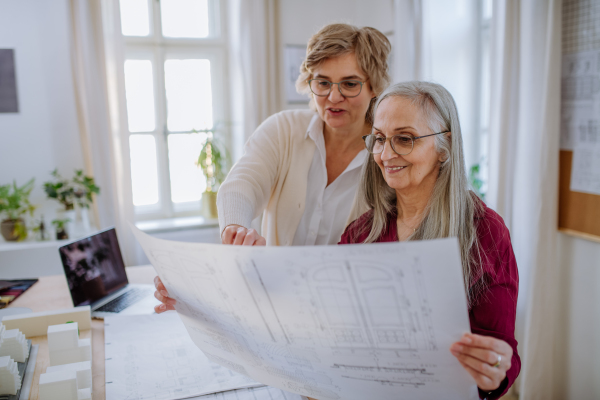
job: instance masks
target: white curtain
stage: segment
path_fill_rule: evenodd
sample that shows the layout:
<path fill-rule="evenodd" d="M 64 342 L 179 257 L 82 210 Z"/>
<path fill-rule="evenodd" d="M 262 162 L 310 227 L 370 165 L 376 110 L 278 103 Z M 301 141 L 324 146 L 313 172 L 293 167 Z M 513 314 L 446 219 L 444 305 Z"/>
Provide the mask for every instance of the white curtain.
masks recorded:
<path fill-rule="evenodd" d="M 119 97 L 118 90 L 124 86 L 117 83 L 122 77 L 122 47 L 117 0 L 70 0 L 70 32 L 72 40 L 72 65 L 77 112 L 86 174 L 93 176 L 102 190 L 94 205 L 94 215 L 99 228 L 116 227 L 122 252 L 127 265 L 137 265 L 141 259 L 136 242 L 127 221 L 133 222 L 133 207 L 130 188 L 125 178 L 129 172 L 129 166 L 123 162 L 121 147 L 127 145 L 121 132 L 124 116 L 118 103 Z"/>
<path fill-rule="evenodd" d="M 496 0 L 494 4 L 491 46 L 491 70 L 490 173 L 488 199 L 490 206 L 501 214 L 510 230 L 520 272 L 520 292 L 517 316 L 517 338 L 520 342 L 520 353 L 522 361 L 519 390 L 522 399 L 562 399 L 557 371 L 560 364 L 557 341 L 559 279 L 557 253 L 557 234 L 558 171 L 560 112 L 561 18 L 561 0 L 530 0 L 526 1 Z"/>
<path fill-rule="evenodd" d="M 423 0 L 394 0 L 393 5 L 394 30 L 392 51 L 391 74 L 394 83 L 399 82 L 424 79 L 427 73 L 425 66 L 428 46 L 426 47 L 424 31 L 424 13 Z"/>
<path fill-rule="evenodd" d="M 279 110 L 279 94 L 276 84 L 279 78 L 278 71 L 278 62 L 277 41 L 278 33 L 276 0 L 228 0 L 229 62 L 229 72 L 230 80 L 233 149 L 234 160 L 241 156 L 244 142 L 265 119 Z"/>

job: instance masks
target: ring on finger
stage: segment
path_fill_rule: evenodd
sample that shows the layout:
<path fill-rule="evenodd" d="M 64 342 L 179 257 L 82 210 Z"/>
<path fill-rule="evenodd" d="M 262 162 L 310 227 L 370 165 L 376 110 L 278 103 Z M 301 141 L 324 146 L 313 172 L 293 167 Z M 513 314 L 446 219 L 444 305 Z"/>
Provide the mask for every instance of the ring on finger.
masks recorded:
<path fill-rule="evenodd" d="M 493 365 L 492 366 L 492 367 L 497 368 L 499 368 L 500 364 L 502 360 L 502 359 L 501 355 L 498 355 L 497 362 Z"/>

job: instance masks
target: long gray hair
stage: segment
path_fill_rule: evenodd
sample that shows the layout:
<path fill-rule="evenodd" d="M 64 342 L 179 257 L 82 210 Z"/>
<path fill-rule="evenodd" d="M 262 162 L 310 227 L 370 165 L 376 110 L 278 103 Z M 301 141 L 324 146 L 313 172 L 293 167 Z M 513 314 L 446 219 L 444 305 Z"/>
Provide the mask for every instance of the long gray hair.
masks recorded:
<path fill-rule="evenodd" d="M 459 241 L 465 289 L 470 303 L 475 295 L 483 289 L 485 284 L 482 279 L 472 279 L 481 277 L 481 257 L 479 253 L 475 218 L 481 210 L 481 204 L 469 187 L 464 160 L 461 130 L 456 105 L 452 96 L 445 88 L 438 84 L 427 82 L 414 81 L 395 84 L 386 89 L 379 97 L 375 105 L 374 114 L 382 101 L 389 97 L 401 97 L 409 100 L 421 110 L 432 132 L 450 131 L 451 135 L 435 135 L 435 147 L 443 160 L 440 165 L 440 171 L 421 223 L 407 240 L 425 240 L 449 237 L 457 237 Z M 396 208 L 396 191 L 388 186 L 374 158 L 371 154 L 363 166 L 361 179 L 352 215 L 356 216 L 367 210 L 373 210 L 371 229 L 365 243 L 375 242 L 386 228 L 387 215 Z"/>

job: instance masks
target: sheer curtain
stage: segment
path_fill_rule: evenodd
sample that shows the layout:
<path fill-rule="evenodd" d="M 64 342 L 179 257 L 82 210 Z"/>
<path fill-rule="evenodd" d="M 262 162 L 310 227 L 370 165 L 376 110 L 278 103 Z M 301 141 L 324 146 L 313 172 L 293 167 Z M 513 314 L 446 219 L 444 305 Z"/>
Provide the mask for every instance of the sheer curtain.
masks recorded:
<path fill-rule="evenodd" d="M 394 0 L 393 6 L 394 18 L 394 30 L 392 52 L 393 59 L 391 64 L 393 83 L 399 82 L 424 79 L 427 73 L 425 66 L 425 60 L 429 46 L 426 45 L 425 38 L 423 0 Z"/>
<path fill-rule="evenodd" d="M 229 0 L 227 4 L 228 8 L 229 60 L 230 81 L 233 151 L 234 159 L 238 159 L 242 155 L 244 142 L 266 118 L 278 111 L 278 91 L 276 85 L 278 77 L 277 40 L 278 33 L 276 0 Z"/>
<path fill-rule="evenodd" d="M 123 107 L 118 104 L 118 98 L 125 98 L 124 94 L 119 94 L 119 79 L 122 79 L 122 47 L 118 4 L 116 0 L 70 0 L 70 26 L 72 42 L 72 66 L 79 126 L 86 173 L 93 176 L 101 189 L 101 194 L 97 198 L 94 212 L 99 228 L 116 227 L 122 252 L 127 265 L 138 265 L 141 259 L 141 251 L 134 238 L 127 222 L 133 222 L 133 207 L 129 182 L 126 178 L 129 173 L 129 165 L 123 162 L 122 146 L 128 146 L 120 134 L 124 121 Z"/>
<path fill-rule="evenodd" d="M 510 230 L 520 272 L 520 292 L 517 316 L 517 339 L 520 343 L 520 351 L 523 364 L 520 379 L 520 397 L 524 399 L 558 399 L 563 397 L 558 386 L 557 368 L 560 364 L 557 341 L 559 280 L 557 254 L 557 234 L 558 170 L 560 112 L 561 20 L 561 0 L 533 0 L 527 1 L 497 0 L 494 4 L 492 28 L 491 58 L 490 165 L 488 202 L 504 219 Z"/>
<path fill-rule="evenodd" d="M 278 78 L 278 60 L 277 43 L 278 31 L 277 0 L 229 0 L 227 4 L 229 52 L 229 74 L 232 122 L 231 127 L 233 161 L 239 159 L 243 153 L 243 147 L 247 139 L 262 122 L 271 115 L 279 111 L 279 104 L 278 89 L 276 85 Z M 260 216 L 252 222 L 252 227 L 260 233 L 262 216 Z"/>

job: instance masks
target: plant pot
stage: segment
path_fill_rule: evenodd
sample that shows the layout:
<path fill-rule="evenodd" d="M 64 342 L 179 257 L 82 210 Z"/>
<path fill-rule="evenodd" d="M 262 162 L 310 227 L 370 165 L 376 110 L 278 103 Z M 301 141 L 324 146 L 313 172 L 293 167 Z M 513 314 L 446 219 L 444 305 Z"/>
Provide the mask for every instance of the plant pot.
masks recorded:
<path fill-rule="evenodd" d="M 211 219 L 218 219 L 217 204 L 217 192 L 203 192 L 201 200 L 201 214 L 204 218 Z"/>
<path fill-rule="evenodd" d="M 66 209 L 58 209 L 57 212 L 57 219 L 62 219 L 62 220 L 66 219 L 70 220 L 65 224 L 65 230 L 67 234 L 71 234 L 71 235 L 76 238 L 75 231 L 77 215 L 77 211 L 74 209 L 64 210 Z M 58 231 L 57 234 L 58 237 Z"/>
<path fill-rule="evenodd" d="M 69 238 L 66 230 L 64 229 L 60 230 L 57 230 L 56 233 L 56 239 L 59 240 L 65 240 Z"/>
<path fill-rule="evenodd" d="M 2 220 L 0 230 L 2 235 L 6 241 L 19 241 L 24 240 L 27 236 L 27 231 L 25 228 L 25 224 L 23 218 L 13 219 Z M 19 225 L 21 225 L 22 229 L 19 229 Z"/>

